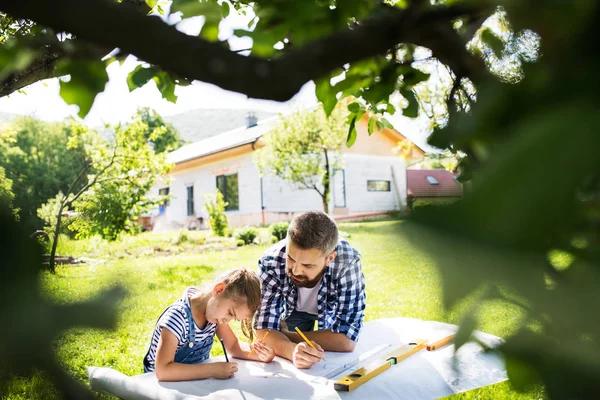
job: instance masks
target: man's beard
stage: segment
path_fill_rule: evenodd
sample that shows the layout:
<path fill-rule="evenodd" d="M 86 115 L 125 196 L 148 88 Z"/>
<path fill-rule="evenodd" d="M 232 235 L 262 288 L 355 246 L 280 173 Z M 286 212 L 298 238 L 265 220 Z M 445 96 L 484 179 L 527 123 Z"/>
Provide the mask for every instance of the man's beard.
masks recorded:
<path fill-rule="evenodd" d="M 298 287 L 304 287 L 311 288 L 315 287 L 317 283 L 321 280 L 325 272 L 326 266 L 324 266 L 320 274 L 310 281 L 305 275 L 294 276 L 289 268 L 286 272 L 288 276 L 292 282 L 294 284 Z"/>

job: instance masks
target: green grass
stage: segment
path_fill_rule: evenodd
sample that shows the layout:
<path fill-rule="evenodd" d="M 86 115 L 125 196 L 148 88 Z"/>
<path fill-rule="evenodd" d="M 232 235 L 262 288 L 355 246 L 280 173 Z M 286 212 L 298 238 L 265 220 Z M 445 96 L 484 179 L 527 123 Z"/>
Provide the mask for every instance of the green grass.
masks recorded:
<path fill-rule="evenodd" d="M 62 364 L 75 378 L 87 385 L 86 366 L 110 366 L 128 375 L 142 373 L 142 360 L 157 318 L 164 308 L 180 296 L 186 286 L 208 284 L 219 272 L 242 266 L 256 268 L 256 261 L 269 244 L 228 248 L 231 239 L 225 239 L 219 251 L 194 242 L 175 244 L 177 233 L 165 234 L 145 234 L 126 238 L 111 244 L 97 239 L 65 243 L 63 248 L 69 250 L 71 255 L 104 259 L 105 263 L 95 263 L 76 266 L 59 266 L 55 275 L 44 274 L 43 282 L 47 295 L 59 302 L 66 303 L 87 299 L 119 282 L 128 288 L 128 296 L 120 305 L 118 330 L 111 332 L 87 329 L 76 329 L 66 332 L 55 345 Z M 461 313 L 468 305 L 468 300 L 449 312 L 443 310 L 441 294 L 441 282 L 432 259 L 410 245 L 402 230 L 403 221 L 379 221 L 341 224 L 340 229 L 350 236 L 348 240 L 361 252 L 367 285 L 367 299 L 366 320 L 401 316 L 454 323 L 459 323 Z M 514 332 L 522 316 L 518 308 L 503 302 L 487 302 L 479 316 L 481 324 L 478 329 L 505 338 Z M 47 379 L 39 373 L 30 378 L 0 383 L 0 393 L 7 393 L 5 399 L 48 399 L 56 395 Z M 515 393 L 507 382 L 449 397 L 453 399 L 541 399 L 545 397 L 543 391 L 539 389 L 523 394 Z M 205 232 L 189 232 L 192 241 L 202 238 L 209 242 Z M 168 247 L 178 250 L 165 255 L 148 249 Z M 221 355 L 220 346 L 213 346 L 212 355 Z M 267 232 L 261 229 L 261 236 Z"/>

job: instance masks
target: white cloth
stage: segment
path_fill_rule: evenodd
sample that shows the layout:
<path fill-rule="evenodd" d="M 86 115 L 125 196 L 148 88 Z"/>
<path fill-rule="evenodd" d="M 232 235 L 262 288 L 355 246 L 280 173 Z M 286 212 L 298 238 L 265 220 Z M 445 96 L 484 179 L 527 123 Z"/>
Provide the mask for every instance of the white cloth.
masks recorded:
<path fill-rule="evenodd" d="M 363 355 L 382 349 L 375 357 L 416 339 L 438 340 L 456 331 L 457 326 L 438 322 L 403 318 L 395 318 L 366 322 L 354 353 L 326 353 L 326 363 L 320 362 L 308 370 L 298 370 L 289 361 L 276 357 L 272 363 L 266 364 L 250 361 L 238 360 L 239 370 L 235 377 L 228 380 L 209 379 L 184 382 L 157 382 L 154 372 L 130 377 L 108 368 L 87 367 L 92 389 L 127 400 L 145 400 L 238 399 L 243 400 L 266 399 L 386 399 L 430 400 L 503 381 L 507 378 L 502 360 L 494 354 L 484 353 L 479 345 L 472 343 L 465 344 L 454 357 L 454 350 L 452 345 L 430 352 L 422 350 L 377 376 L 351 392 L 336 392 L 333 387 L 333 382 L 357 369 L 357 365 L 349 366 L 344 370 L 344 364 L 351 364 Z M 500 338 L 477 331 L 474 335 L 481 341 L 489 345 L 495 345 L 501 342 Z M 324 376 L 331 373 L 337 373 L 328 380 Z M 207 361 L 222 361 L 222 356 Z"/>
<path fill-rule="evenodd" d="M 317 299 L 321 281 L 319 281 L 314 287 L 310 288 L 302 287 L 298 287 L 298 299 L 295 310 L 312 314 L 318 315 L 318 304 Z"/>

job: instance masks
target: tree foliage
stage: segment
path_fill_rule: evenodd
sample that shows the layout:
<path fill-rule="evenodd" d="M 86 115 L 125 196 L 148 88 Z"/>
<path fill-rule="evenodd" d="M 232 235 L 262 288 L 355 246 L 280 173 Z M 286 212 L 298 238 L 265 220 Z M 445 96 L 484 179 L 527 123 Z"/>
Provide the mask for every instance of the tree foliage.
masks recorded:
<path fill-rule="evenodd" d="M 174 86 L 197 79 L 257 98 L 287 101 L 309 80 L 316 80 L 316 94 L 327 113 L 334 109 L 339 97 L 353 95 L 360 104 L 351 111 L 354 121 L 360 112 L 387 113 L 401 112 L 408 117 L 427 117 L 434 132 L 430 144 L 465 155 L 458 164 L 462 179 L 472 180 L 473 189 L 461 202 L 435 210 L 421 210 L 409 226 L 415 245 L 423 247 L 437 259 L 443 278 L 445 304 L 449 309 L 468 297 L 472 305 L 462 325 L 457 346 L 468 340 L 484 305 L 493 299 L 518 304 L 525 314 L 514 335 L 496 350 L 505 356 L 512 384 L 520 390 L 540 378 L 550 398 L 595 398 L 600 391 L 597 378 L 600 374 L 600 328 L 597 317 L 600 262 L 599 205 L 600 181 L 597 86 L 599 6 L 596 1 L 470 0 L 413 0 L 391 1 L 350 0 L 343 2 L 257 0 L 253 2 L 174 0 L 169 12 L 182 12 L 184 19 L 202 15 L 206 18 L 199 37 L 184 34 L 155 16 L 148 17 L 128 2 L 60 0 L 51 3 L 40 0 L 6 0 L 0 7 L 12 21 L 31 21 L 45 29 L 24 29 L 25 35 L 10 34 L 0 48 L 0 79 L 7 94 L 35 62 L 51 51 L 59 56 L 53 74 L 70 74 L 70 80 L 61 82 L 61 94 L 68 102 L 78 104 L 82 116 L 107 79 L 102 71 L 111 59 L 103 61 L 89 49 L 121 49 L 117 59 L 131 53 L 144 61 L 128 78 L 130 91 L 153 80 L 165 98 L 174 100 Z M 252 37 L 252 48 L 246 52 L 233 51 L 220 35 L 219 22 L 233 12 L 256 16 L 247 29 L 233 31 L 235 37 Z"/>
<path fill-rule="evenodd" d="M 18 209 L 14 209 L 14 193 L 12 190 L 12 180 L 8 179 L 5 172 L 4 168 L 0 166 L 0 208 L 7 208 L 13 212 L 17 218 L 18 216 Z"/>
<path fill-rule="evenodd" d="M 328 211 L 330 192 L 330 178 L 333 168 L 339 167 L 342 161 L 339 152 L 345 142 L 348 131 L 347 114 L 344 106 L 340 103 L 328 118 L 321 106 L 314 110 L 300 111 L 280 119 L 277 125 L 264 138 L 265 147 L 255 152 L 254 161 L 262 174 L 272 174 L 295 185 L 300 189 L 314 189 L 321 197 L 324 211 Z"/>
<path fill-rule="evenodd" d="M 224 201 L 224 197 L 220 190 L 216 189 L 215 195 L 205 195 L 204 207 L 208 214 L 208 222 L 214 234 L 218 236 L 225 236 L 227 231 L 228 225 L 227 215 L 225 211 L 228 203 Z"/>
<path fill-rule="evenodd" d="M 19 218 L 27 227 L 31 231 L 41 228 L 43 223 L 37 216 L 37 211 L 48 199 L 53 198 L 60 192 L 66 192 L 71 181 L 73 181 L 85 164 L 85 146 L 91 138 L 87 133 L 87 128 L 74 120 L 57 123 L 47 123 L 30 117 L 20 118 L 0 128 L 0 164 L 5 170 L 7 178 L 12 181 L 12 190 L 14 194 L 14 205 L 19 211 Z M 76 147 L 70 141 L 76 136 L 81 138 Z M 78 190 L 83 186 L 85 182 L 79 182 L 73 189 Z"/>
<path fill-rule="evenodd" d="M 154 110 L 147 107 L 143 107 L 138 109 L 133 119 L 138 119 L 147 125 L 148 129 L 143 133 L 146 140 L 153 143 L 153 148 L 156 153 L 160 153 L 169 152 L 177 149 L 183 145 L 184 141 L 180 136 L 177 130 L 172 124 L 165 122 L 161 116 Z"/>
<path fill-rule="evenodd" d="M 114 330 L 117 320 L 116 306 L 123 297 L 123 289 L 118 287 L 111 289 L 94 299 L 89 299 L 73 304 L 57 304 L 42 293 L 40 276 L 42 272 L 42 252 L 39 244 L 30 237 L 30 232 L 24 230 L 25 225 L 18 222 L 3 208 L 0 212 L 0 250 L 4 260 L 0 267 L 0 300 L 3 305 L 0 309 L 0 316 L 6 324 L 0 335 L 0 355 L 2 362 L 0 370 L 0 378 L 3 382 L 11 377 L 10 373 L 26 376 L 37 370 L 41 370 L 48 374 L 57 387 L 69 399 L 93 399 L 92 395 L 63 370 L 55 354 L 55 342 L 64 331 L 76 327 L 88 327 Z"/>
<path fill-rule="evenodd" d="M 148 125 L 140 118 L 124 126 L 115 127 L 114 136 L 111 141 L 106 141 L 100 146 L 89 150 L 89 162 L 95 171 L 87 177 L 88 184 L 84 187 L 85 191 L 73 194 L 73 198 L 68 200 L 79 215 L 71 227 L 78 232 L 77 237 L 85 237 L 97 234 L 109 240 L 115 240 L 120 232 L 134 232 L 138 230 L 137 217 L 155 207 L 160 200 L 152 200 L 146 196 L 156 179 L 168 171 L 169 166 L 165 161 L 165 155 L 155 153 L 147 140 Z M 161 128 L 160 133 L 167 132 Z"/>

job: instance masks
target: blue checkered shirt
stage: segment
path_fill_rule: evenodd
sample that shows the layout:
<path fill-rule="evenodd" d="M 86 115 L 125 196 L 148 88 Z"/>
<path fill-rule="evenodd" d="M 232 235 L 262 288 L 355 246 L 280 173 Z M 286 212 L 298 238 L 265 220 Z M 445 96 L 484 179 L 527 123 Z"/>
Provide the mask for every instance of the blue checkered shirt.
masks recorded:
<path fill-rule="evenodd" d="M 346 240 L 340 239 L 335 249 L 337 256 L 326 268 L 319 288 L 317 300 L 318 306 L 318 330 L 325 330 L 329 329 L 333 332 L 342 333 L 354 341 L 357 341 L 363 322 L 366 303 L 364 276 L 362 272 L 361 259 L 359 252 L 350 245 Z M 280 319 L 286 319 L 295 309 L 298 298 L 298 289 L 286 274 L 286 238 L 265 252 L 258 262 L 260 278 L 262 282 L 262 302 L 255 321 L 255 329 L 280 329 Z"/>

